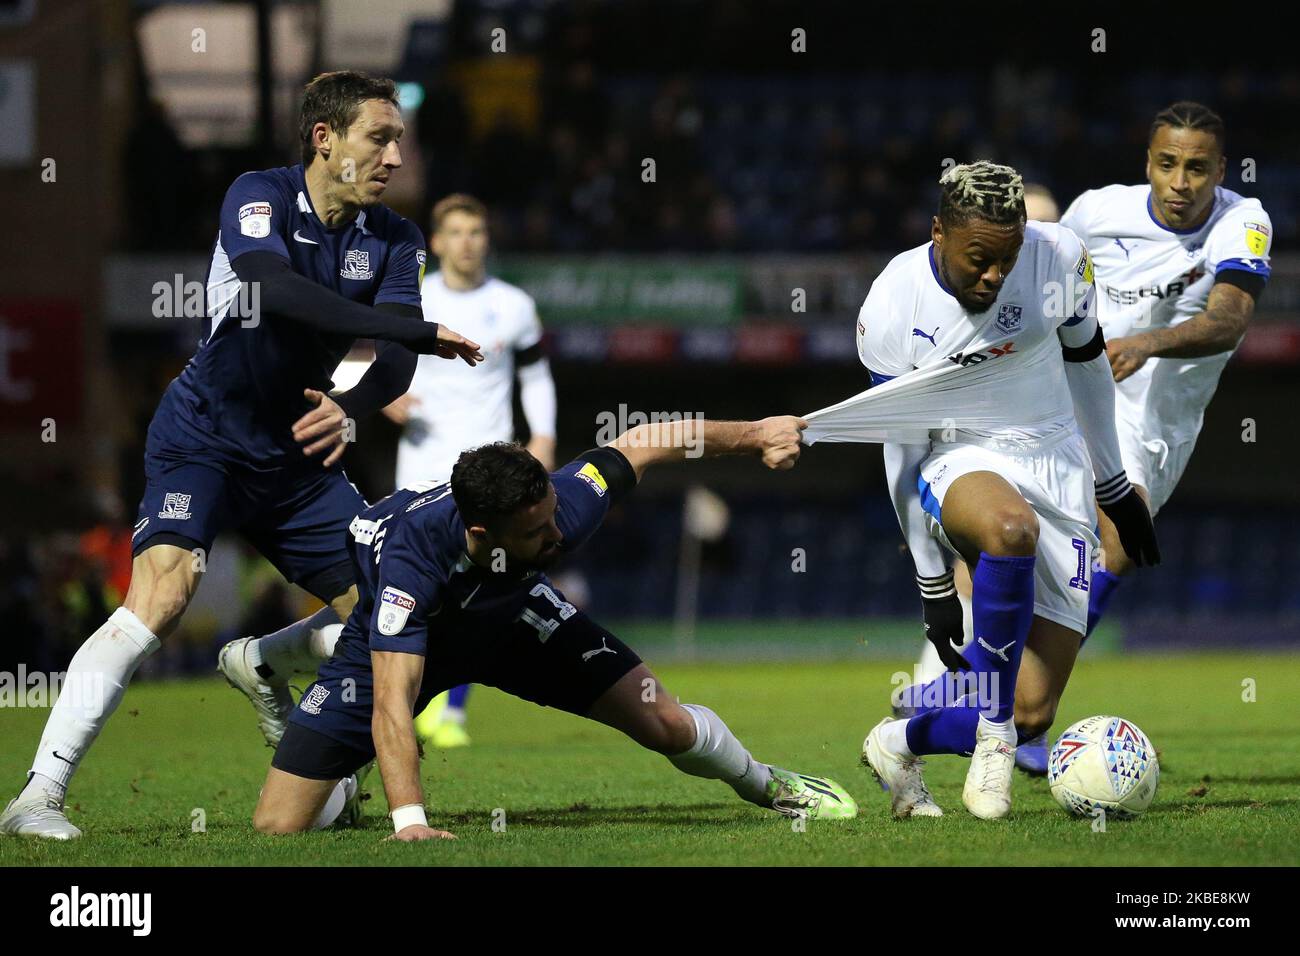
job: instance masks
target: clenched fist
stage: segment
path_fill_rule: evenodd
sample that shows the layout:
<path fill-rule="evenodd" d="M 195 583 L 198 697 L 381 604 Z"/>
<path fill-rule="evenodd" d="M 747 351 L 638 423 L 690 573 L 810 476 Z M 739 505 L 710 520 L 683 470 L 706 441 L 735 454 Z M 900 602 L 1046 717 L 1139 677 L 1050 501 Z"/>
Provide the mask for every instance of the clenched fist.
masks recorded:
<path fill-rule="evenodd" d="M 762 420 L 757 423 L 760 430 L 760 453 L 764 464 L 773 469 L 783 470 L 792 469 L 800 454 L 802 431 L 808 427 L 807 422 L 795 416 L 774 416 Z"/>

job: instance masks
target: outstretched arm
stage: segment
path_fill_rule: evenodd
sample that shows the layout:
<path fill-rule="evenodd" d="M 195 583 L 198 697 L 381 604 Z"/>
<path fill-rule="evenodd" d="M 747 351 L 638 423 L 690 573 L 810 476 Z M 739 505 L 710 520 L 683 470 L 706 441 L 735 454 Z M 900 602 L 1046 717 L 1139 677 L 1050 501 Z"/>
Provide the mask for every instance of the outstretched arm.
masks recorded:
<path fill-rule="evenodd" d="M 257 297 L 250 297 L 260 311 L 293 320 L 318 330 L 360 338 L 374 338 L 402 344 L 421 354 L 435 354 L 449 358 L 460 357 L 472 366 L 483 359 L 478 345 L 437 324 L 392 314 L 349 300 L 295 272 L 287 260 L 273 252 L 257 250 L 244 253 L 230 264 L 241 282 L 256 285 Z"/>
<path fill-rule="evenodd" d="M 630 429 L 618 437 L 613 444 L 624 456 L 635 471 L 638 481 L 646 469 L 654 464 L 693 458 L 709 458 L 730 455 L 757 455 L 771 469 L 788 469 L 793 467 L 800 454 L 800 436 L 807 423 L 794 416 L 775 416 L 754 422 L 715 421 L 700 419 L 645 424 Z"/>

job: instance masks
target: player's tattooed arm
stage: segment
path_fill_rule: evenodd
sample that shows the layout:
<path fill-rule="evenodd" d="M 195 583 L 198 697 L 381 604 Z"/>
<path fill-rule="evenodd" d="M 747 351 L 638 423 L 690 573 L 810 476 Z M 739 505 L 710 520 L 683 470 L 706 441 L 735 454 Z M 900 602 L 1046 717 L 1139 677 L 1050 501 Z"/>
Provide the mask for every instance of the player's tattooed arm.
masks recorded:
<path fill-rule="evenodd" d="M 419 751 L 413 724 L 415 703 L 423 674 L 424 658 L 420 654 L 371 650 L 371 657 L 374 680 L 374 703 L 372 719 L 372 736 L 388 803 L 393 811 L 396 838 L 404 841 L 453 837 L 450 833 L 430 828 L 424 818 L 424 796 L 419 773 Z"/>
<path fill-rule="evenodd" d="M 791 469 L 799 456 L 802 431 L 808 426 L 806 422 L 794 416 L 775 416 L 752 422 L 718 421 L 690 418 L 681 421 L 651 423 L 637 426 L 620 435 L 613 444 L 634 468 L 638 481 L 649 465 L 692 458 L 708 458 L 729 455 L 758 455 L 770 469 Z"/>
<path fill-rule="evenodd" d="M 1234 270 L 1213 285 L 1203 312 L 1176 326 L 1151 330 L 1107 342 L 1107 351 L 1115 381 L 1122 381 L 1136 372 L 1152 357 L 1195 358 L 1219 354 L 1234 349 L 1245 333 L 1264 283 L 1260 277 L 1244 275 L 1244 281 L 1237 281 Z"/>

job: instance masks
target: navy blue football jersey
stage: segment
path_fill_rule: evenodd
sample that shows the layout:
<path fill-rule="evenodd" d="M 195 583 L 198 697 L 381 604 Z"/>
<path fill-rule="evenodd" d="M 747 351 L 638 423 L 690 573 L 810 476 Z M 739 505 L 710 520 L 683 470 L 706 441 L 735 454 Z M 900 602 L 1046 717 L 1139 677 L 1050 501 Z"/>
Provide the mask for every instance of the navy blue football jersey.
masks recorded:
<path fill-rule="evenodd" d="M 358 585 L 358 601 L 341 634 L 333 656 L 321 669 L 322 678 L 348 672 L 357 666 L 369 671 L 371 650 L 424 654 L 429 641 L 470 640 L 483 628 L 499 628 L 524 614 L 541 635 L 575 612 L 575 608 L 556 595 L 545 573 L 496 571 L 475 565 L 466 554 L 466 527 L 456 507 L 449 482 L 425 483 L 398 491 L 359 514 L 352 523 L 349 546 Z M 550 475 L 557 495 L 556 521 L 563 539 L 558 549 L 569 554 L 589 539 L 604 519 L 612 497 L 610 485 L 596 464 L 581 456 Z M 549 619 L 524 606 L 530 594 L 550 597 L 556 611 Z"/>
<path fill-rule="evenodd" d="M 165 393 L 158 418 L 166 420 L 171 443 L 212 449 L 243 463 L 271 468 L 303 454 L 291 434 L 292 424 L 312 407 L 302 394 L 305 387 L 327 392 L 332 388 L 332 374 L 353 343 L 352 337 L 314 330 L 300 323 L 264 314 L 255 319 L 252 295 L 242 289 L 231 263 L 249 251 L 268 251 L 286 260 L 295 272 L 352 301 L 371 306 L 391 302 L 420 308 L 420 286 L 426 260 L 423 236 L 415 225 L 379 204 L 365 208 L 350 224 L 327 229 L 312 208 L 301 165 L 246 173 L 233 182 L 224 199 L 206 281 L 206 312 L 202 337 L 196 353 Z"/>

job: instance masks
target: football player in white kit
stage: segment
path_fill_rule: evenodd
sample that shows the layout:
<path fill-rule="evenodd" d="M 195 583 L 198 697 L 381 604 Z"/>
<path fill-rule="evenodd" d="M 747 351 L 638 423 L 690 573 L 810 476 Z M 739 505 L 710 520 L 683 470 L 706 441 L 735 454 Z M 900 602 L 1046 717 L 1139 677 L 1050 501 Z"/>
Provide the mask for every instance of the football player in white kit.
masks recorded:
<path fill-rule="evenodd" d="M 425 480 L 447 480 L 461 451 L 491 442 L 514 439 L 512 396 L 516 374 L 520 384 L 520 399 L 531 436 L 526 447 L 549 472 L 554 466 L 557 404 L 555 386 L 542 347 L 542 330 L 533 299 L 522 290 L 486 273 L 486 259 L 489 245 L 487 211 L 481 201 L 464 194 L 451 194 L 433 206 L 430 247 L 439 261 L 439 269 L 423 279 L 421 297 L 425 320 L 447 322 L 450 315 L 475 328 L 485 358 L 473 375 L 449 374 L 420 361 L 408 392 L 385 409 L 384 414 L 404 428 L 398 447 L 395 486 L 400 489 Z M 469 686 L 460 686 L 434 700 L 416 720 L 420 739 L 441 749 L 469 744 L 464 715 Z"/>
<path fill-rule="evenodd" d="M 941 753 L 972 754 L 962 802 L 978 818 L 999 818 L 1008 814 L 1016 740 L 1033 738 L 1050 725 L 1085 629 L 1097 503 L 1109 515 L 1130 558 L 1138 565 L 1157 563 L 1159 556 L 1148 510 L 1125 476 L 1115 427 L 1113 383 L 1100 327 L 1093 314 L 1092 268 L 1084 247 L 1072 233 L 1055 224 L 1026 222 L 1023 181 L 1014 169 L 983 161 L 951 168 L 941 179 L 941 200 L 929 243 L 896 257 L 875 280 L 859 315 L 858 350 L 875 383 L 938 366 L 997 362 L 998 385 L 981 399 L 996 423 L 984 429 L 935 428 L 927 445 L 885 445 L 885 459 L 891 494 L 916 565 L 928 637 L 953 671 L 907 695 L 918 715 L 904 721 L 889 716 L 873 728 L 863 744 L 863 761 L 890 790 L 893 812 L 898 817 L 942 815 L 921 778 L 922 756 Z M 962 617 L 944 547 L 973 567 L 974 640 L 963 659 L 952 646 L 962 641 Z"/>
<path fill-rule="evenodd" d="M 1050 190 L 1041 184 L 1025 183 L 1024 199 L 1027 220 L 1054 223 L 1060 220 L 1060 210 Z M 1037 737 L 1021 743 L 1016 750 L 1016 766 L 1033 776 L 1044 776 L 1047 771 L 1046 730 Z M 971 616 L 971 574 L 964 562 L 959 560 L 954 566 L 954 581 L 961 606 L 964 638 L 957 650 L 962 651 L 974 638 Z M 934 645 L 923 640 L 921 653 L 914 667 L 915 683 L 928 683 L 943 673 L 946 667 Z M 913 716 L 913 708 L 894 705 L 894 716 Z"/>
<path fill-rule="evenodd" d="M 1087 246 L 1096 272 L 1098 311 L 1117 388 L 1118 431 L 1125 470 L 1155 516 L 1169 499 L 1189 460 L 1221 372 L 1243 336 L 1270 273 L 1271 221 L 1259 202 L 1222 187 L 1226 171 L 1224 123 L 1205 105 L 1180 101 L 1157 113 L 1150 130 L 1146 163 L 1147 185 L 1113 185 L 1083 193 L 1069 206 L 1062 220 Z M 1102 615 L 1120 579 L 1133 568 L 1104 516 L 1100 525 L 1104 564 L 1095 569 L 1089 597 L 1089 634 Z"/>

